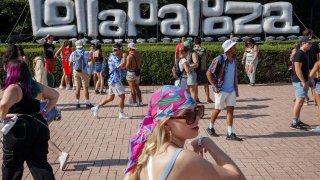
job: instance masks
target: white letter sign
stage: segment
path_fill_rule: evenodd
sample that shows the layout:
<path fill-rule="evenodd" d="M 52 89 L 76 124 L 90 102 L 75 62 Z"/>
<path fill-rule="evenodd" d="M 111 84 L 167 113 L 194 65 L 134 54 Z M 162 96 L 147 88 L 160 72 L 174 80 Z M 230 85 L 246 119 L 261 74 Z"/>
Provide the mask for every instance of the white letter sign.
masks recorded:
<path fill-rule="evenodd" d="M 166 4 L 158 10 L 158 0 L 116 0 L 120 7 L 129 7 L 126 9 L 109 9 L 99 10 L 99 0 L 29 0 L 33 32 L 34 36 L 42 37 L 51 34 L 55 36 L 75 37 L 79 34 L 86 34 L 87 36 L 95 38 L 99 36 L 110 37 L 122 37 L 126 36 L 140 38 L 137 28 L 145 28 L 142 26 L 153 26 L 152 29 L 157 28 L 160 23 L 160 33 L 165 36 L 180 36 L 184 35 L 193 36 L 198 36 L 203 33 L 208 36 L 234 33 L 235 34 L 259 34 L 263 33 L 278 34 L 284 34 L 299 33 L 300 29 L 299 26 L 293 26 L 292 19 L 293 8 L 291 3 L 287 2 L 274 2 L 263 5 L 257 2 L 247 2 L 216 0 L 187 0 L 184 5 L 180 4 Z M 65 8 L 66 14 L 62 16 L 59 14 L 60 8 Z M 122 3 L 127 3 L 127 6 L 121 6 Z M 272 15 L 275 11 L 277 15 Z M 141 9 L 142 6 L 147 8 Z"/>

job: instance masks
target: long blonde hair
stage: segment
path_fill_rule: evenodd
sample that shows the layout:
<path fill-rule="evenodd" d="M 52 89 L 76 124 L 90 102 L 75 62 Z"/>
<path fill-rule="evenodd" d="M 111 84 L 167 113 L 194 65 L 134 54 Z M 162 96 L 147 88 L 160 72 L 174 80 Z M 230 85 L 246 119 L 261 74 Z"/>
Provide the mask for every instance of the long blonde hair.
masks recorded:
<path fill-rule="evenodd" d="M 43 57 L 39 56 L 38 56 L 33 59 L 33 68 L 35 73 L 34 76 L 35 80 L 40 83 L 47 86 L 48 85 L 47 78 L 47 73 L 45 69 L 45 63 Z"/>
<path fill-rule="evenodd" d="M 141 154 L 138 159 L 138 162 L 135 168 L 132 169 L 129 173 L 129 179 L 135 179 L 133 180 L 139 179 L 140 173 L 142 169 L 147 163 L 149 156 L 153 156 L 156 152 L 158 152 L 163 145 L 171 140 L 171 136 L 169 132 L 166 132 L 165 127 L 166 124 L 170 118 L 166 118 L 159 121 L 157 125 L 155 127 L 152 134 L 149 135 Z"/>

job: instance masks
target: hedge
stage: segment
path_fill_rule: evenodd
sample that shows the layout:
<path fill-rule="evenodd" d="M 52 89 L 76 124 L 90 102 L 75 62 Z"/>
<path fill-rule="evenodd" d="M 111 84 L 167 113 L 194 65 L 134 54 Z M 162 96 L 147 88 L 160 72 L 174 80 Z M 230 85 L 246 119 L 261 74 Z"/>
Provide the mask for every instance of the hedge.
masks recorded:
<path fill-rule="evenodd" d="M 173 84 L 173 77 L 171 73 L 171 69 L 173 65 L 174 53 L 176 44 L 172 43 L 165 43 L 167 44 L 160 43 L 152 44 L 147 43 L 143 44 L 137 44 L 138 50 L 142 55 L 143 59 L 141 71 L 141 85 L 154 85 Z M 287 69 L 290 64 L 289 58 L 290 52 L 293 46 L 294 42 L 288 43 L 265 43 L 260 46 L 260 58 L 261 60 L 258 65 L 256 75 L 256 83 L 290 82 L 290 74 Z M 249 83 L 248 79 L 244 71 L 244 67 L 241 63 L 242 56 L 244 51 L 244 43 L 238 43 L 237 48 L 238 59 L 239 83 Z M 21 44 L 25 48 L 25 52 L 29 60 L 31 68 L 32 66 L 31 61 L 36 56 L 43 55 L 43 48 L 38 45 L 32 44 Z M 215 57 L 222 53 L 221 43 L 204 43 L 203 46 L 208 48 L 210 57 L 210 61 Z M 62 71 L 61 62 L 56 61 L 56 71 L 55 76 L 57 84 L 61 78 Z M 103 49 L 106 54 L 110 53 L 111 45 L 103 45 Z M 0 77 L 2 83 L 4 79 L 4 73 L 1 69 Z M 0 52 L 4 52 L 6 48 L 5 46 L 0 46 Z M 88 49 L 87 45 L 84 49 Z M 209 65 L 212 62 L 208 62 Z"/>

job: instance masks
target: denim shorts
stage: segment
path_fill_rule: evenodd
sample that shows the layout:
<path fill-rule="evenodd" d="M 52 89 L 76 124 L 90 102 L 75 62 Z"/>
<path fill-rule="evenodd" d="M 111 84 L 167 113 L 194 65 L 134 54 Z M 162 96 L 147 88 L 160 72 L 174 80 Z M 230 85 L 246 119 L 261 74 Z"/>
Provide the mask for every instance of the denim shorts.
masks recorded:
<path fill-rule="evenodd" d="M 320 94 L 320 82 L 318 82 L 315 87 L 315 92 L 318 94 Z"/>
<path fill-rule="evenodd" d="M 89 64 L 88 67 L 88 74 L 91 75 L 94 73 L 94 64 Z"/>
<path fill-rule="evenodd" d="M 182 89 L 187 90 L 187 77 L 182 77 L 180 78 L 175 80 L 175 86 L 180 87 Z"/>
<path fill-rule="evenodd" d="M 49 122 L 50 122 L 58 118 L 58 116 L 60 116 L 59 112 L 55 106 L 53 109 L 52 107 L 52 110 L 48 112 L 46 112 L 47 120 Z M 40 105 L 40 109 L 42 110 L 45 106 L 46 108 L 47 103 L 46 100 L 45 102 L 41 102 Z"/>
<path fill-rule="evenodd" d="M 292 83 L 295 90 L 295 97 L 298 98 L 304 98 L 306 97 L 308 93 L 308 89 L 306 90 L 303 89 L 303 86 L 301 82 L 294 82 Z M 306 83 L 307 84 L 309 84 L 308 80 Z"/>
<path fill-rule="evenodd" d="M 95 62 L 95 71 L 93 72 L 97 73 L 100 73 L 102 70 L 102 62 Z"/>
<path fill-rule="evenodd" d="M 192 72 L 187 74 L 187 85 L 197 85 L 197 75 L 195 71 L 193 70 Z"/>

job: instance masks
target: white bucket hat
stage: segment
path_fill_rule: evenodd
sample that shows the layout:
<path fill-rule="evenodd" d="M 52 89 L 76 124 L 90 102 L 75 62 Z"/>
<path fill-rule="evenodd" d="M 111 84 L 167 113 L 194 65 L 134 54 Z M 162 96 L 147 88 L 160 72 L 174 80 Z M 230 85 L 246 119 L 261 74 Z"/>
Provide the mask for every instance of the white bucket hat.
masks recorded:
<path fill-rule="evenodd" d="M 76 48 L 82 48 L 83 46 L 83 41 L 81 40 L 77 40 L 75 43 Z"/>
<path fill-rule="evenodd" d="M 223 50 L 224 48 L 224 53 L 225 53 L 232 47 L 237 43 L 235 42 L 230 39 L 226 40 L 222 45 Z"/>

